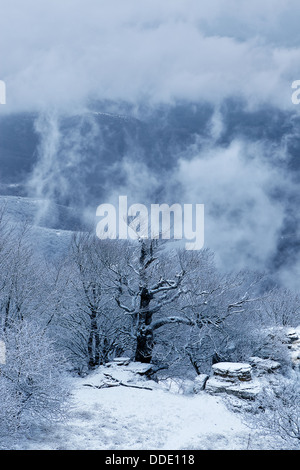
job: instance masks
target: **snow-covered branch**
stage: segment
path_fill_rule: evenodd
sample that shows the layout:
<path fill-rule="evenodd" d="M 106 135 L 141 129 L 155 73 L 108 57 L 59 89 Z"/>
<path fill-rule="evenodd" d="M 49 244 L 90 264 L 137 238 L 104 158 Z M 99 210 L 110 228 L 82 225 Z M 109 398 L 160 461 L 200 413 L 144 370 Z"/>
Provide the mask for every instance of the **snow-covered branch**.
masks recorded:
<path fill-rule="evenodd" d="M 195 322 L 192 320 L 186 317 L 174 316 L 167 316 L 169 317 L 164 317 L 152 322 L 151 326 L 150 327 L 152 331 L 156 330 L 163 326 L 167 324 L 171 324 L 178 323 L 185 324 L 190 326 L 194 326 Z"/>

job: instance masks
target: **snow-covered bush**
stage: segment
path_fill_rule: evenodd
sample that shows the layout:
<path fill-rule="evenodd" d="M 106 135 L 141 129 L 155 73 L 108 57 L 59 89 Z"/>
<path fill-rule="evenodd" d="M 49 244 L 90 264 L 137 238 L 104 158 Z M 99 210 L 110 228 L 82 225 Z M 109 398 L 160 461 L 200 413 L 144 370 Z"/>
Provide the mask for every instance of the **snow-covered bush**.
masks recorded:
<path fill-rule="evenodd" d="M 40 326 L 26 321 L 22 321 L 15 324 L 2 333 L 6 346 L 6 363 L 0 365 L 0 398 L 1 402 L 0 413 L 0 441 L 5 434 L 23 430 L 46 421 L 48 423 L 54 420 L 60 419 L 65 415 L 68 392 L 63 372 L 63 362 L 56 352 L 52 343 Z"/>
<path fill-rule="evenodd" d="M 281 438 L 283 442 L 282 446 L 291 449 L 300 449 L 300 402 L 299 398 L 300 394 L 300 373 L 292 371 L 288 377 L 278 376 L 277 381 L 273 380 L 270 384 L 266 385 L 253 404 L 251 408 L 251 413 L 247 413 L 246 417 L 247 421 L 255 427 L 265 431 L 268 435 Z"/>

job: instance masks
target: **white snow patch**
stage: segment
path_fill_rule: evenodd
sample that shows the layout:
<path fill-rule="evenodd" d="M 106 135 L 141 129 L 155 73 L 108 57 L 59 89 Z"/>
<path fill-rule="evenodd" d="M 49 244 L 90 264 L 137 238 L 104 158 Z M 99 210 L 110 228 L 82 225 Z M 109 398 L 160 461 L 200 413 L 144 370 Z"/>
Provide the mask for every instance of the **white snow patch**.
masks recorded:
<path fill-rule="evenodd" d="M 204 391 L 194 395 L 186 395 L 171 393 L 163 388 L 157 383 L 138 376 L 127 368 L 116 365 L 109 367 L 101 367 L 94 373 L 84 378 L 74 378 L 72 409 L 66 422 L 46 429 L 22 444 L 22 449 L 89 450 L 176 450 L 184 449 L 201 450 L 243 450 L 249 447 L 249 439 L 253 445 L 257 444 L 256 434 L 243 424 L 238 413 L 230 411 L 221 397 L 211 396 Z M 106 373 L 128 385 L 105 388 L 97 388 L 107 379 Z M 130 388 L 130 384 L 142 387 L 151 387 L 151 390 L 140 388 Z"/>

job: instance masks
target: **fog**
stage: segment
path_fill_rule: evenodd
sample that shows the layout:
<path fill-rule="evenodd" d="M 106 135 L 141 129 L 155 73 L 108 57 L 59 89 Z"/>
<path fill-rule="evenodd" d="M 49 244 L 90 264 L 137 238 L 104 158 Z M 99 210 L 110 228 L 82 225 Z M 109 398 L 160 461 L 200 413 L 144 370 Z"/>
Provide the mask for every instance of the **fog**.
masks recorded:
<path fill-rule="evenodd" d="M 0 79 L 5 81 L 7 90 L 6 105 L 0 108 L 1 115 L 31 111 L 36 113 L 35 130 L 40 139 L 37 162 L 26 182 L 29 196 L 75 204 L 84 215 L 94 214 L 97 204 L 116 201 L 119 195 L 128 195 L 131 203 L 197 203 L 205 205 L 205 244 L 215 250 L 220 265 L 227 267 L 279 270 L 279 279 L 296 289 L 299 268 L 295 258 L 298 252 L 297 229 L 297 186 L 299 167 L 296 163 L 298 139 L 298 107 L 291 102 L 293 80 L 299 79 L 300 43 L 299 23 L 300 7 L 297 1 L 273 1 L 214 0 L 208 3 L 195 0 L 125 0 L 71 0 L 44 2 L 33 0 L 0 0 Z M 119 123 L 125 148 L 114 147 L 115 135 L 107 123 L 100 124 L 90 109 L 109 114 L 127 114 L 133 120 L 131 126 Z M 83 134 L 81 126 L 64 128 L 64 116 L 82 116 L 87 129 Z M 95 185 L 95 174 L 98 180 L 99 192 L 93 199 L 88 189 Z M 150 138 L 137 139 L 136 134 L 143 131 Z M 89 159 L 96 150 L 101 162 Z M 280 242 L 289 236 L 288 251 Z M 177 108 L 180 115 L 174 125 L 174 112 Z M 203 119 L 198 116 L 200 108 L 205 110 Z M 104 165 L 104 154 L 110 162 Z"/>

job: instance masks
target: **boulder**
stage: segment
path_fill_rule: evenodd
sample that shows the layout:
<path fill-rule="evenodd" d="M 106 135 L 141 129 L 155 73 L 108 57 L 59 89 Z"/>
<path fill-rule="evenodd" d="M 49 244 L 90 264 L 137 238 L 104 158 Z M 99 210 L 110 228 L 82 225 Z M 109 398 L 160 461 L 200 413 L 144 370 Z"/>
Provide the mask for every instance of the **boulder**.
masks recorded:
<path fill-rule="evenodd" d="M 254 374 L 255 373 L 259 376 L 266 374 L 274 373 L 280 369 L 281 365 L 279 362 L 269 359 L 265 359 L 258 357 L 255 356 L 250 358 L 250 364 L 252 365 Z"/>
<path fill-rule="evenodd" d="M 141 375 L 145 375 L 149 372 L 153 370 L 153 366 L 152 364 L 137 362 L 131 362 L 128 366 L 128 370 L 129 370 L 134 373 Z"/>
<path fill-rule="evenodd" d="M 298 334 L 296 330 L 291 328 L 287 330 L 286 335 L 287 338 L 289 343 L 294 343 L 294 342 L 299 340 L 300 339 Z"/>
<path fill-rule="evenodd" d="M 247 363 L 237 363 L 225 362 L 215 363 L 212 367 L 214 377 L 225 379 L 231 382 L 242 381 L 240 382 L 249 381 L 253 378 L 251 374 L 252 369 L 251 365 Z"/>
<path fill-rule="evenodd" d="M 251 364 L 245 363 L 238 363 L 223 362 L 212 365 L 212 371 L 213 375 L 206 380 L 205 391 L 211 394 L 224 393 L 245 399 L 254 399 L 260 391 L 260 384 L 252 379 L 252 368 Z"/>
<path fill-rule="evenodd" d="M 130 362 L 130 358 L 128 357 L 117 357 L 113 359 L 113 362 L 116 363 L 116 364 L 121 366 L 122 365 L 128 365 Z"/>
<path fill-rule="evenodd" d="M 296 339 L 298 340 L 293 340 L 289 345 L 290 352 L 291 356 L 292 363 L 294 367 L 299 368 L 300 366 L 300 338 Z"/>
<path fill-rule="evenodd" d="M 255 399 L 259 392 L 260 392 L 261 388 L 258 383 L 252 381 L 235 383 L 226 381 L 221 379 L 221 380 L 215 377 L 210 377 L 206 383 L 205 390 L 207 393 L 214 394 L 224 393 L 226 394 L 235 396 L 242 399 Z"/>

